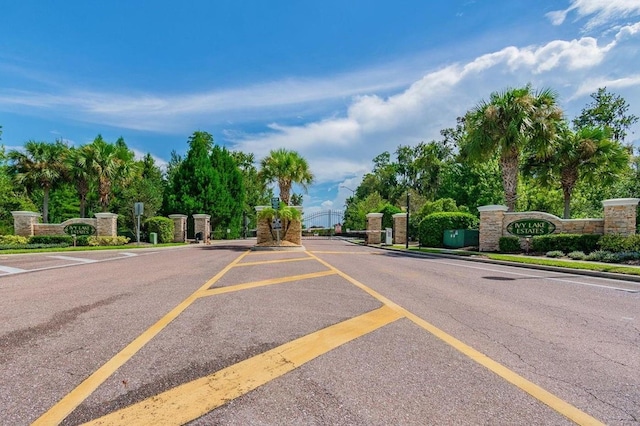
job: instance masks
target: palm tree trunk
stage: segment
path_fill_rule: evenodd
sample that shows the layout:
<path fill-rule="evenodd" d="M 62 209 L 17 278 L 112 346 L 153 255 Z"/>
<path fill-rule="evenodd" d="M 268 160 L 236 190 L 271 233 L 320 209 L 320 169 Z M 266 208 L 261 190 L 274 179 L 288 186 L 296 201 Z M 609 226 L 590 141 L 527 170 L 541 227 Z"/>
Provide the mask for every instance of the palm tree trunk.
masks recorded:
<path fill-rule="evenodd" d="M 519 161 L 518 155 L 511 152 L 510 155 L 503 156 L 500 160 L 501 166 L 503 186 L 505 195 L 505 201 L 509 212 L 515 211 L 517 196 L 517 185 Z"/>
<path fill-rule="evenodd" d="M 578 179 L 578 175 L 577 168 L 564 168 L 561 172 L 561 186 L 563 191 L 564 203 L 564 210 L 563 219 L 570 219 L 570 203 L 573 189 Z"/>
<path fill-rule="evenodd" d="M 564 204 L 564 209 L 563 218 L 566 219 L 570 219 L 570 208 L 571 192 L 568 188 L 563 188 Z"/>
<path fill-rule="evenodd" d="M 49 191 L 50 191 L 48 187 L 44 187 L 43 190 L 43 223 L 48 223 L 48 211 L 49 195 Z"/>

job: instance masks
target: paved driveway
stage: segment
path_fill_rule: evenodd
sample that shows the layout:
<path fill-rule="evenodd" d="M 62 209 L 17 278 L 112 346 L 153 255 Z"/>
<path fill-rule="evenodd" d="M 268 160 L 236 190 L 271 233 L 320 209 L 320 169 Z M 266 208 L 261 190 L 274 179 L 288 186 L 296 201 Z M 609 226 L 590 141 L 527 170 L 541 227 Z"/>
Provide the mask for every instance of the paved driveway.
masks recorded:
<path fill-rule="evenodd" d="M 305 241 L 306 252 L 249 252 L 253 240 L 167 250 L 72 254 L 73 260 L 40 255 L 0 258 L 0 266 L 36 272 L 6 272 L 0 278 L 0 407 L 4 424 L 175 424 L 375 424 L 598 424 L 633 424 L 640 416 L 640 353 L 639 284 L 430 257 L 417 258 L 354 245 L 338 240 Z"/>

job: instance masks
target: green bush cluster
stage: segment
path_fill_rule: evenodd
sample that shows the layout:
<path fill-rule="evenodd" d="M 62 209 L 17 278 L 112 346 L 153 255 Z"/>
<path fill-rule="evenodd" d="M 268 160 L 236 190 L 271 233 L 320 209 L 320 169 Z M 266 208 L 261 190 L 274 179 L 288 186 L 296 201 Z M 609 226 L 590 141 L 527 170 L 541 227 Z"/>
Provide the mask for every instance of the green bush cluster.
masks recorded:
<path fill-rule="evenodd" d="M 559 258 L 564 256 L 564 252 L 557 250 L 553 250 L 555 251 L 550 251 L 546 253 L 546 257 L 555 258 Z"/>
<path fill-rule="evenodd" d="M 164 217 L 159 216 L 155 217 L 152 217 L 144 221 L 148 233 L 157 233 L 158 239 L 158 243 L 169 243 L 173 241 L 174 227 L 174 223 L 171 219 Z"/>
<path fill-rule="evenodd" d="M 26 245 L 28 242 L 28 238 L 22 236 L 12 235 L 0 235 L 0 245 L 6 246 L 17 245 Z"/>
<path fill-rule="evenodd" d="M 115 246 L 126 245 L 130 240 L 129 238 L 122 236 L 111 237 L 109 236 L 92 236 L 88 238 L 88 246 Z"/>
<path fill-rule="evenodd" d="M 640 252 L 640 234 L 636 234 L 627 236 L 612 234 L 609 235 L 603 235 L 600 240 L 598 246 L 599 244 L 600 249 L 612 252 L 623 252 L 627 251 Z"/>
<path fill-rule="evenodd" d="M 421 246 L 430 247 L 443 247 L 443 235 L 445 230 L 450 229 L 477 229 L 479 221 L 477 217 L 469 213 L 459 212 L 440 212 L 427 215 L 420 223 L 418 235 L 419 241 Z"/>
<path fill-rule="evenodd" d="M 587 255 L 586 260 L 593 261 L 605 262 L 610 263 L 616 263 L 619 261 L 616 254 L 605 250 L 596 250 Z"/>
<path fill-rule="evenodd" d="M 600 235 L 590 234 L 550 234 L 552 235 L 536 236 L 532 237 L 532 251 L 538 253 L 546 253 L 552 251 L 560 251 L 564 253 L 567 253 L 575 251 L 582 251 L 586 253 L 590 253 L 598 248 L 598 242 L 601 237 Z"/>
<path fill-rule="evenodd" d="M 499 239 L 499 251 L 502 253 L 521 253 L 521 248 L 519 238 L 514 236 L 504 236 Z"/>
<path fill-rule="evenodd" d="M 61 244 L 0 244 L 0 250 L 11 250 L 34 249 L 57 248 L 63 248 L 68 247 L 69 244 L 63 243 Z"/>
<path fill-rule="evenodd" d="M 582 251 L 573 251 L 567 254 L 567 255 L 570 259 L 577 260 L 585 260 L 586 258 L 586 254 Z"/>
<path fill-rule="evenodd" d="M 73 245 L 73 238 L 69 235 L 38 235 L 29 237 L 29 244 L 62 244 Z"/>

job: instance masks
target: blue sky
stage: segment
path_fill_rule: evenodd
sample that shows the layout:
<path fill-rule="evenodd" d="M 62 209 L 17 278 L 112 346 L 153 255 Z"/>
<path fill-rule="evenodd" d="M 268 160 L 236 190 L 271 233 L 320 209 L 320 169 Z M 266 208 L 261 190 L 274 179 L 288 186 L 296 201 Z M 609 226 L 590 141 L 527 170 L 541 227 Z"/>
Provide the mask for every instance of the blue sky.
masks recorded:
<path fill-rule="evenodd" d="M 603 86 L 625 97 L 631 106 L 630 112 L 640 117 L 640 0 L 558 0 L 394 1 L 363 0 L 310 2 L 306 1 L 113 1 L 107 2 L 22 0 L 3 4 L 0 31 L 0 123 L 3 127 L 2 143 L 9 149 L 20 147 L 27 140 L 53 141 L 60 138 L 76 146 L 90 142 L 99 133 L 112 142 L 121 136 L 139 154 L 150 152 L 160 163 L 169 159 L 172 150 L 184 155 L 189 135 L 196 130 L 207 130 L 221 146 L 254 153 L 258 161 L 275 148 L 295 149 L 308 159 L 317 181 L 305 196 L 305 209 L 341 208 L 350 191 L 340 185 L 356 189 L 363 175 L 370 171 L 372 158 L 383 151 L 438 138 L 441 129 L 455 125 L 455 119 L 494 91 L 526 84 L 556 90 L 567 118 L 572 119 L 590 101 L 589 94 Z M 636 125 L 627 140 L 639 145 L 640 128 Z"/>

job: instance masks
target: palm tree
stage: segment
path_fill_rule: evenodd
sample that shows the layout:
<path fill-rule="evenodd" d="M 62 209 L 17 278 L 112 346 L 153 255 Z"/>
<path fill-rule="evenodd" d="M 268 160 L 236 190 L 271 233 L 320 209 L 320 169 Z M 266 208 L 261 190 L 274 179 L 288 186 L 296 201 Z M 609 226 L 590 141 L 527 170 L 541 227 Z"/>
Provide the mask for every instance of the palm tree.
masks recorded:
<path fill-rule="evenodd" d="M 24 151 L 12 150 L 8 153 L 8 157 L 12 164 L 9 169 L 14 175 L 15 181 L 19 184 L 24 185 L 28 192 L 41 188 L 43 192 L 43 202 L 42 211 L 44 223 L 48 223 L 48 207 L 50 190 L 64 180 L 66 171 L 65 159 L 68 149 L 66 145 L 60 141 L 53 143 L 29 141 L 25 143 Z"/>
<path fill-rule="evenodd" d="M 562 118 L 562 112 L 556 104 L 557 94 L 549 89 L 534 93 L 528 84 L 526 87 L 491 93 L 489 102 L 483 101 L 467 113 L 465 120 L 468 133 L 461 151 L 464 157 L 474 160 L 485 161 L 497 153 L 499 157 L 506 203 L 509 211 L 514 211 L 516 202 L 518 174 L 521 154 L 526 149 L 532 151 L 537 158 L 544 158 L 549 155 L 556 139 L 556 125 Z"/>
<path fill-rule="evenodd" d="M 90 190 L 90 184 L 94 177 L 93 170 L 89 167 L 93 160 L 92 157 L 94 151 L 90 149 L 88 145 L 84 145 L 79 148 L 73 148 L 71 149 L 67 158 L 67 163 L 69 170 L 69 174 L 70 180 L 74 182 L 80 199 L 80 218 L 86 218 L 86 202 L 87 196 Z"/>
<path fill-rule="evenodd" d="M 313 182 L 314 177 L 309 168 L 307 161 L 296 152 L 283 148 L 270 151 L 270 154 L 261 161 L 261 169 L 260 173 L 264 182 L 277 182 L 279 187 L 281 201 L 286 205 L 289 205 L 291 188 L 293 183 L 300 184 L 306 191 L 308 185 Z"/>
<path fill-rule="evenodd" d="M 560 133 L 559 143 L 551 156 L 544 160 L 530 156 L 525 165 L 525 173 L 534 176 L 543 186 L 553 186 L 558 180 L 563 191 L 564 205 L 564 219 L 570 219 L 570 204 L 573 190 L 578 180 L 583 179 L 588 182 L 599 182 L 605 185 L 612 184 L 620 172 L 628 166 L 629 156 L 627 149 L 618 142 L 610 139 L 611 131 L 607 129 L 590 127 L 581 128 L 574 132 L 564 126 Z"/>
<path fill-rule="evenodd" d="M 119 181 L 126 183 L 132 176 L 136 166 L 133 155 L 121 138 L 114 145 L 104 141 L 101 135 L 98 135 L 91 144 L 86 146 L 86 167 L 95 178 L 97 178 L 99 199 L 103 212 L 108 210 L 113 183 Z"/>

